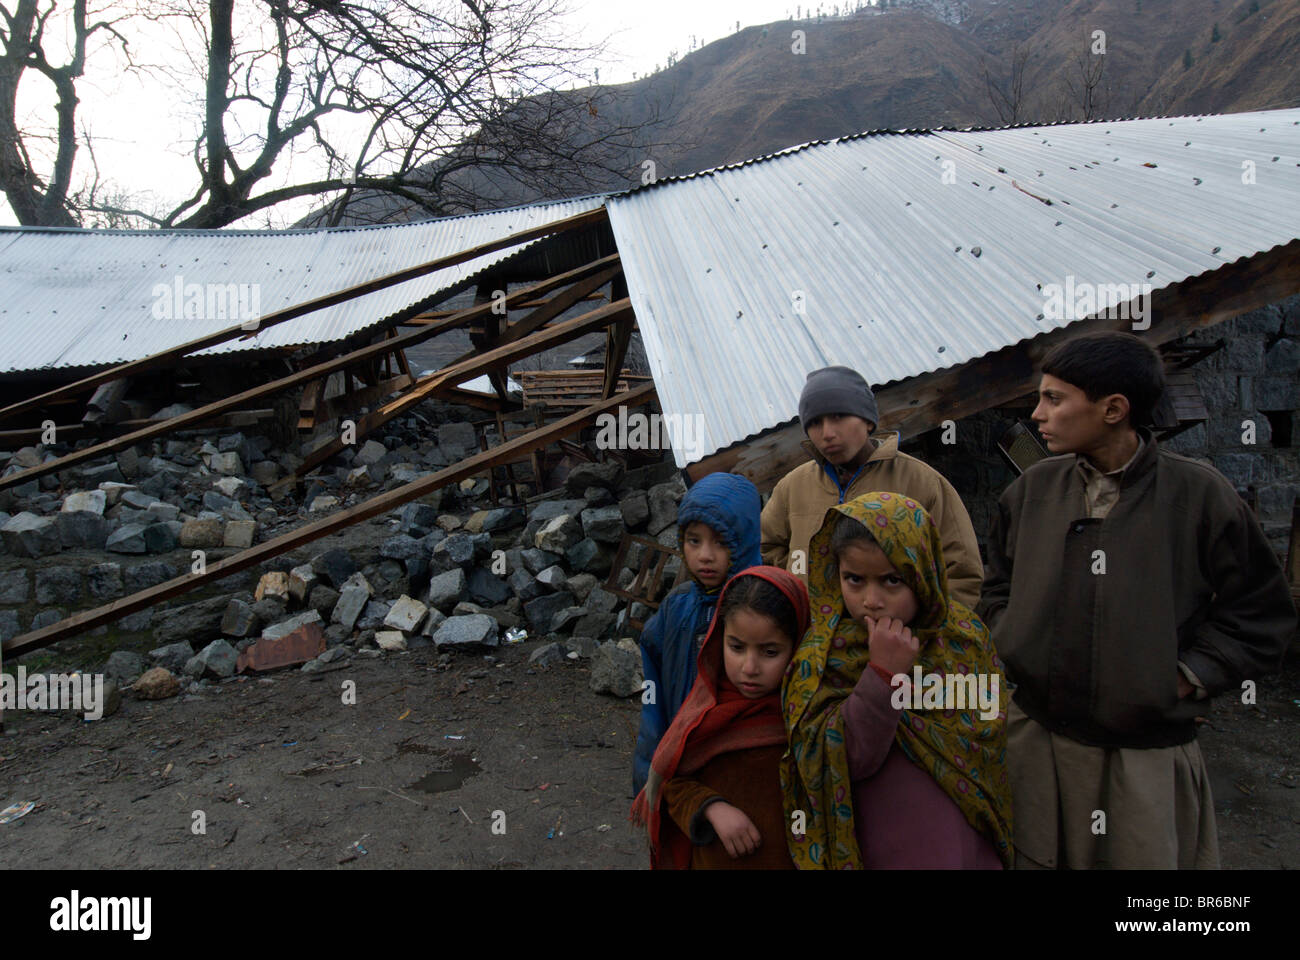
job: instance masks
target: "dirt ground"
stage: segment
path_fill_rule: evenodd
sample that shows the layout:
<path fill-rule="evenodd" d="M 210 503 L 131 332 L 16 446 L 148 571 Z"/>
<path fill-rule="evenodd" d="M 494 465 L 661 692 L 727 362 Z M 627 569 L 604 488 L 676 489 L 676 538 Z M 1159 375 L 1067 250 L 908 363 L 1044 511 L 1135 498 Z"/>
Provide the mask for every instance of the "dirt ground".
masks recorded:
<path fill-rule="evenodd" d="M 39 806 L 25 818 L 0 826 L 0 868 L 468 868 L 491 869 L 570 868 L 645 869 L 645 848 L 626 820 L 638 704 L 590 692 L 585 661 L 533 670 L 526 660 L 535 643 L 524 643 L 484 656 L 460 655 L 446 671 L 437 671 L 432 650 L 413 651 L 384 659 L 354 660 L 329 673 L 285 672 L 218 685 L 201 694 L 152 703 L 125 697 L 119 714 L 91 724 L 64 713 L 7 712 L 0 747 L 0 805 L 31 800 Z M 1201 736 L 1211 769 L 1224 868 L 1295 868 L 1300 858 L 1300 661 L 1293 650 L 1282 673 L 1260 683 L 1255 707 L 1217 700 Z M 345 681 L 355 682 L 355 705 L 343 704 Z M 201 810 L 206 832 L 194 832 Z"/>

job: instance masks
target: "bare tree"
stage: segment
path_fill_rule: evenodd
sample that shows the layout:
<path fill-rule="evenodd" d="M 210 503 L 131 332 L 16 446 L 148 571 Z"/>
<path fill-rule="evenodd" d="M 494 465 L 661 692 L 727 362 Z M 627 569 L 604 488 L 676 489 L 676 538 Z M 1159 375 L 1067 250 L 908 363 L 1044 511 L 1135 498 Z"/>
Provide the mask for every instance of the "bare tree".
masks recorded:
<path fill-rule="evenodd" d="M 1004 124 L 1016 124 L 1025 118 L 1026 104 L 1025 87 L 1027 67 L 1032 53 L 1027 43 L 1017 43 L 1013 48 L 1007 76 L 994 77 L 985 58 L 981 57 L 980 63 L 989 100 L 1000 122 Z"/>
<path fill-rule="evenodd" d="M 602 50 L 576 43 L 562 31 L 563 0 L 209 0 L 150 0 L 134 20 L 172 29 L 183 56 L 164 66 L 136 64 L 120 21 L 92 20 L 85 0 L 74 0 L 75 55 L 64 68 L 51 67 L 44 56 L 45 27 L 55 10 L 55 0 L 5 0 L 0 4 L 6 23 L 0 49 L 0 183 L 21 223 L 74 225 L 90 216 L 132 217 L 158 227 L 216 228 L 301 198 L 327 200 L 335 222 L 359 199 L 388 198 L 371 208 L 415 207 L 426 215 L 444 215 L 509 201 L 513 195 L 557 197 L 628 176 L 629 158 L 648 148 L 644 119 L 623 120 L 617 93 L 582 86 Z M 191 91 L 201 130 L 192 147 L 195 175 L 191 193 L 165 211 L 123 208 L 101 190 L 71 188 L 77 138 L 75 84 L 86 67 L 86 39 L 98 31 L 112 34 L 131 67 L 147 69 L 181 89 Z M 31 69 L 54 81 L 60 99 L 56 157 L 49 177 L 39 176 L 28 133 L 20 129 L 16 106 L 19 81 Z M 279 183 L 290 160 L 300 170 L 300 155 L 312 161 L 313 173 L 298 182 Z"/>
<path fill-rule="evenodd" d="M 1080 49 L 1074 56 L 1066 68 L 1063 78 L 1065 97 L 1066 118 L 1087 121 L 1100 117 L 1109 105 L 1109 86 L 1102 87 L 1106 55 L 1089 53 Z"/>

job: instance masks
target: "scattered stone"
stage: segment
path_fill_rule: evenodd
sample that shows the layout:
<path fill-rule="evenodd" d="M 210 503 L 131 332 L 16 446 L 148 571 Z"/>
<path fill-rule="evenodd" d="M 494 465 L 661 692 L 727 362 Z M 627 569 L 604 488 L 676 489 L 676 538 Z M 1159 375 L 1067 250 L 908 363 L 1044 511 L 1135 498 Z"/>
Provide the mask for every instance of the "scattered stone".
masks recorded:
<path fill-rule="evenodd" d="M 260 636 L 261 640 L 276 640 L 296 631 L 302 627 L 312 623 L 322 625 L 322 618 L 319 612 L 313 609 L 309 609 L 291 618 L 274 624 L 263 629 Z"/>
<path fill-rule="evenodd" d="M 493 606 L 504 603 L 512 594 L 507 583 L 484 568 L 478 567 L 472 570 L 467 581 L 467 587 L 470 598 L 476 602 L 485 606 Z"/>
<path fill-rule="evenodd" d="M 184 641 L 193 644 L 203 643 L 221 637 L 221 625 L 228 599 L 223 596 L 215 596 L 162 612 L 153 630 L 154 639 L 161 643 Z"/>
<path fill-rule="evenodd" d="M 459 566 L 430 579 L 427 597 L 427 603 L 429 607 L 444 610 L 458 602 L 465 594 L 467 587 L 467 579 L 463 570 Z"/>
<path fill-rule="evenodd" d="M 224 531 L 223 546 L 239 549 L 245 549 L 252 546 L 256 534 L 257 524 L 255 520 L 232 520 L 227 523 Z"/>
<path fill-rule="evenodd" d="M 642 688 L 641 658 L 635 644 L 630 641 L 609 641 L 600 646 L 593 657 L 589 685 L 591 690 L 598 693 L 608 693 L 624 698 L 639 694 Z"/>
<path fill-rule="evenodd" d="M 680 482 L 674 483 L 665 483 L 652 486 L 648 492 L 650 516 L 646 532 L 655 537 L 665 528 L 676 523 L 677 505 L 684 491 Z"/>
<path fill-rule="evenodd" d="M 438 516 L 435 522 L 438 527 L 448 534 L 462 528 L 462 522 L 459 517 L 452 514 L 443 514 Z"/>
<path fill-rule="evenodd" d="M 616 462 L 611 461 L 604 463 L 582 463 L 573 468 L 565 478 L 565 491 L 571 495 L 577 495 L 589 487 L 596 486 L 612 490 L 617 488 L 623 477 L 624 471 L 622 466 Z"/>
<path fill-rule="evenodd" d="M 547 521 L 536 534 L 534 544 L 537 549 L 563 554 L 573 545 L 582 540 L 582 531 L 578 521 L 573 516 L 565 514 Z"/>
<path fill-rule="evenodd" d="M 588 612 L 577 621 L 572 632 L 574 636 L 587 636 L 597 638 L 604 638 L 611 633 L 615 625 L 616 619 L 615 615 L 611 613 Z"/>
<path fill-rule="evenodd" d="M 177 547 L 180 533 L 184 526 L 179 522 L 156 522 L 145 525 L 141 534 L 148 553 L 164 553 L 169 552 Z"/>
<path fill-rule="evenodd" d="M 262 460 L 251 465 L 249 469 L 249 477 L 263 488 L 268 488 L 279 479 L 280 467 L 272 460 Z"/>
<path fill-rule="evenodd" d="M 402 595 L 393 605 L 388 614 L 384 619 L 383 625 L 392 629 L 409 633 L 415 632 L 423 622 L 428 613 L 428 607 L 419 601 L 406 595 Z"/>
<path fill-rule="evenodd" d="M 294 602 L 301 604 L 307 603 L 311 592 L 318 582 L 318 577 L 310 565 L 303 564 L 293 568 L 289 573 L 289 593 Z"/>
<path fill-rule="evenodd" d="M 381 628 L 392 607 L 392 603 L 379 599 L 372 599 L 365 606 L 362 613 L 355 624 L 355 628 L 364 632 L 373 632 Z"/>
<path fill-rule="evenodd" d="M 570 624 L 582 618 L 586 612 L 581 606 L 574 605 L 565 608 L 554 615 L 551 622 L 550 631 L 554 633 L 559 633 L 567 630 Z"/>
<path fill-rule="evenodd" d="M 332 622 L 340 623 L 348 629 L 352 630 L 365 607 L 369 602 L 373 592 L 371 586 L 362 574 L 356 572 L 344 584 L 331 616 Z"/>
<path fill-rule="evenodd" d="M 585 603 L 593 589 L 597 587 L 600 581 L 594 575 L 587 573 L 580 573 L 572 576 L 568 579 L 566 587 L 577 599 L 581 603 Z"/>
<path fill-rule="evenodd" d="M 498 643 L 498 623 L 489 616 L 482 614 L 475 614 L 464 616 L 452 616 L 442 623 L 432 637 L 433 642 L 439 649 L 478 646 L 496 647 Z"/>
<path fill-rule="evenodd" d="M 17 615 L 17 611 L 10 609 L 4 609 L 0 611 L 0 642 L 6 641 L 17 635 L 20 631 L 19 621 Z"/>
<path fill-rule="evenodd" d="M 574 635 L 566 644 L 567 649 L 585 660 L 593 658 L 601 645 L 599 640 L 594 637 Z"/>
<path fill-rule="evenodd" d="M 332 619 L 332 613 L 339 599 L 339 593 L 332 588 L 324 584 L 318 584 L 310 590 L 307 603 L 311 608 L 317 610 L 323 618 Z"/>
<path fill-rule="evenodd" d="M 361 465 L 370 465 L 378 463 L 388 452 L 385 445 L 374 440 L 367 440 L 356 454 L 354 461 Z"/>
<path fill-rule="evenodd" d="M 121 495 L 121 503 L 134 509 L 144 511 L 160 501 L 158 497 L 147 494 L 137 489 L 129 489 Z"/>
<path fill-rule="evenodd" d="M 600 543 L 611 544 L 619 543 L 625 530 L 625 526 L 621 509 L 617 506 L 603 506 L 584 510 L 580 516 L 582 527 L 586 537 Z"/>
<path fill-rule="evenodd" d="M 311 560 L 311 567 L 325 583 L 337 590 L 358 570 L 357 565 L 349 553 L 341 548 L 335 548 L 318 555 Z"/>
<path fill-rule="evenodd" d="M 568 578 L 562 567 L 556 564 L 539 571 L 536 575 L 536 582 L 551 590 L 558 590 L 565 586 Z M 520 593 L 521 599 L 532 599 L 524 598 Z"/>
<path fill-rule="evenodd" d="M 542 645 L 535 650 L 529 655 L 528 663 L 533 666 L 543 668 L 548 668 L 564 661 L 567 650 L 561 643 L 553 642 Z"/>
<path fill-rule="evenodd" d="M 399 630 L 382 630 L 375 633 L 375 641 L 379 648 L 388 652 L 398 652 L 407 650 L 407 641 L 405 635 Z"/>
<path fill-rule="evenodd" d="M 583 499 L 589 507 L 603 507 L 614 503 L 615 499 L 614 494 L 609 490 L 602 487 L 593 486 L 585 489 L 582 495 Z"/>
<path fill-rule="evenodd" d="M 440 449 L 451 461 L 462 459 L 470 454 L 478 452 L 478 442 L 473 425 L 468 422 L 463 421 L 444 424 L 438 427 L 437 434 L 437 442 Z"/>
<path fill-rule="evenodd" d="M 151 700 L 160 700 L 174 696 L 179 692 L 180 686 L 179 681 L 169 670 L 162 667 L 156 667 L 147 671 L 137 680 L 132 689 L 138 699 Z"/>
<path fill-rule="evenodd" d="M 488 511 L 482 522 L 481 529 L 486 532 L 493 533 L 507 530 L 525 525 L 525 517 L 522 510 L 515 508 L 499 508 Z"/>
<path fill-rule="evenodd" d="M 178 641 L 154 649 L 148 652 L 148 657 L 156 666 L 175 672 L 180 671 L 188 660 L 194 655 L 194 650 L 188 642 Z"/>
<path fill-rule="evenodd" d="M 540 577 L 535 577 L 523 569 L 515 569 L 508 579 L 509 588 L 514 595 L 524 602 L 534 599 L 546 592 L 548 586 L 541 582 Z M 561 583 L 563 578 L 561 573 Z"/>
<path fill-rule="evenodd" d="M 242 478 L 233 476 L 226 476 L 214 482 L 213 487 L 218 490 L 225 496 L 232 499 L 237 498 L 237 494 L 246 486 L 245 482 Z"/>
<path fill-rule="evenodd" d="M 343 481 L 345 486 L 354 487 L 364 487 L 369 486 L 376 481 L 371 472 L 371 468 L 364 464 L 349 471 Z"/>
<path fill-rule="evenodd" d="M 162 583 L 173 578 L 177 575 L 174 567 L 163 561 L 149 561 L 135 565 L 125 571 L 125 588 L 127 593 L 134 593 Z M 119 566 L 114 563 L 109 566 Z"/>
<path fill-rule="evenodd" d="M 117 650 L 111 654 L 102 669 L 102 673 L 108 678 L 124 682 L 140 675 L 145 671 L 144 659 L 140 654 L 125 650 Z"/>
<path fill-rule="evenodd" d="M 488 511 L 476 511 L 465 521 L 464 530 L 468 533 L 479 533 L 483 531 L 483 524 L 488 515 Z"/>
<path fill-rule="evenodd" d="M 290 596 L 289 587 L 289 575 L 282 572 L 270 572 L 262 575 L 254 592 L 255 601 L 260 601 L 268 597 L 276 598 L 287 604 Z"/>
<path fill-rule="evenodd" d="M 217 639 L 212 641 L 197 654 L 196 658 L 202 666 L 201 676 L 209 676 L 221 678 L 233 676 L 239 653 L 224 639 Z"/>
<path fill-rule="evenodd" d="M 124 483 L 126 479 L 123 475 L 116 462 L 80 469 L 81 483 L 89 487 L 96 487 L 103 482 L 113 482 Z"/>
<path fill-rule="evenodd" d="M 58 553 L 61 548 L 61 539 L 54 519 L 25 511 L 10 518 L 0 529 L 0 538 L 8 552 L 25 557 L 37 558 Z"/>
<path fill-rule="evenodd" d="M 181 511 L 178 506 L 161 501 L 150 505 L 145 512 L 144 522 L 166 522 L 179 520 Z"/>
<path fill-rule="evenodd" d="M 401 562 L 408 573 L 416 562 L 426 560 L 428 551 L 420 540 L 405 534 L 401 534 L 384 541 L 379 550 L 379 556 Z"/>
<path fill-rule="evenodd" d="M 222 546 L 223 541 L 223 525 L 221 520 L 205 519 L 191 519 L 183 523 L 179 540 L 181 546 L 188 548 L 210 548 Z"/>
<path fill-rule="evenodd" d="M 323 512 L 334 508 L 338 506 L 340 502 L 337 497 L 330 495 L 319 495 L 312 500 L 309 508 L 309 512 Z"/>
<path fill-rule="evenodd" d="M 648 499 L 644 491 L 637 491 L 622 499 L 619 503 L 619 507 L 625 526 L 630 529 L 635 529 L 646 523 L 650 515 Z"/>
<path fill-rule="evenodd" d="M 31 631 L 35 631 L 59 622 L 64 619 L 64 615 L 60 609 L 48 609 L 38 612 L 33 618 L 30 628 Z"/>
<path fill-rule="evenodd" d="M 102 516 L 107 506 L 107 495 L 103 490 L 97 490 L 75 492 L 68 495 L 63 502 L 62 512 L 89 512 Z"/>
<path fill-rule="evenodd" d="M 221 622 L 221 631 L 224 635 L 242 638 L 254 636 L 258 633 L 259 619 L 254 612 L 252 606 L 237 598 L 232 598 L 228 603 Z"/>
<path fill-rule="evenodd" d="M 560 561 L 561 555 L 538 549 L 534 547 L 521 551 L 521 560 L 524 566 L 530 573 L 539 574 L 542 570 L 555 565 Z"/>
<path fill-rule="evenodd" d="M 121 705 L 122 695 L 117 681 L 113 679 L 106 679 L 103 684 L 99 709 L 99 717 L 94 719 L 104 719 L 117 713 Z"/>
<path fill-rule="evenodd" d="M 592 612 L 611 613 L 619 606 L 619 597 L 596 585 L 589 593 L 584 603 L 585 609 Z"/>
<path fill-rule="evenodd" d="M 232 452 L 219 452 L 211 457 L 210 467 L 213 471 L 224 475 L 237 477 L 244 474 L 244 467 L 238 453 Z"/>
<path fill-rule="evenodd" d="M 124 483 L 104 482 L 99 484 L 98 489 L 106 494 L 106 506 L 111 507 L 120 502 L 120 498 L 127 492 L 136 489 L 133 485 Z"/>
<path fill-rule="evenodd" d="M 574 605 L 574 596 L 566 590 L 539 597 L 525 604 L 523 608 L 532 634 L 540 635 L 549 631 L 555 614 L 567 607 Z"/>
<path fill-rule="evenodd" d="M 566 557 L 571 567 L 577 572 L 604 576 L 608 574 L 612 566 L 613 552 L 607 547 L 588 537 L 581 540 L 568 549 Z"/>

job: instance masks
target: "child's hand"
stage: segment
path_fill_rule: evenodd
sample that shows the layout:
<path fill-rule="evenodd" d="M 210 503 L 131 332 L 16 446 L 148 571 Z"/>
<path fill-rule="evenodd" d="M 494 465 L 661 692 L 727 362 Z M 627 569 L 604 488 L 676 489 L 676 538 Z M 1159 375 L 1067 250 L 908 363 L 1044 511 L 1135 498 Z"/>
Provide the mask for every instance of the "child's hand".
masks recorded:
<path fill-rule="evenodd" d="M 1180 670 L 1177 674 L 1177 691 L 1179 699 L 1185 698 L 1191 695 L 1195 692 L 1195 688 L 1185 677 Z"/>
<path fill-rule="evenodd" d="M 907 673 L 916 661 L 919 649 L 919 643 L 910 630 L 900 619 L 883 617 L 878 620 L 866 619 L 869 632 L 869 648 L 871 661 L 892 674 Z"/>
<path fill-rule="evenodd" d="M 738 808 L 724 801 L 716 801 L 705 807 L 704 814 L 711 824 L 730 857 L 734 859 L 755 853 L 758 849 L 761 842 L 761 836 L 755 826 L 745 813 Z"/>

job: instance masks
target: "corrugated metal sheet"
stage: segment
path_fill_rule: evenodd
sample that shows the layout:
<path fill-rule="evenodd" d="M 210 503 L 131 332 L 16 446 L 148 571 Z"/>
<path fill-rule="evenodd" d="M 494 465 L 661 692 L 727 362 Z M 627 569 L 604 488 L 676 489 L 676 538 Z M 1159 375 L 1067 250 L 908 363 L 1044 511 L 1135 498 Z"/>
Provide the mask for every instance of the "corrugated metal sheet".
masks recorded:
<path fill-rule="evenodd" d="M 887 132 L 807 145 L 769 158 L 652 185 L 606 201 L 663 412 L 702 418 L 703 437 L 693 451 L 674 450 L 680 467 L 797 416 L 797 400 L 807 372 L 833 363 L 855 367 L 875 386 L 952 366 L 1072 322 L 1044 316 L 1047 284 L 1150 284 L 1153 290 L 1300 238 L 1300 109 L 1230 115 L 1013 128 L 989 131 Z M 1246 161 L 1254 164 L 1254 183 L 1243 182 Z"/>
<path fill-rule="evenodd" d="M 370 227 L 254 232 L 226 231 L 119 231 L 0 229 L 0 372 L 95 366 L 137 359 L 246 319 L 229 315 L 256 295 L 260 316 L 352 285 L 482 244 L 524 229 L 600 207 L 604 197 L 598 196 L 431 221 Z M 440 292 L 454 288 L 478 272 L 532 245 L 524 243 L 270 328 L 252 338 L 220 344 L 203 353 L 221 353 L 330 342 L 348 336 Z M 204 316 L 185 318 L 186 290 L 193 283 L 203 292 Z M 225 304 L 222 297 L 231 283 L 246 299 Z M 227 315 L 208 315 L 208 289 L 214 293 L 213 306 L 226 305 Z M 179 281 L 181 315 L 175 317 L 178 297 L 154 293 L 159 286 L 174 291 Z"/>

